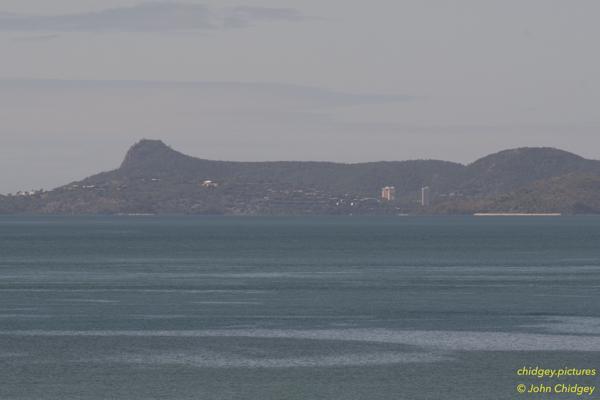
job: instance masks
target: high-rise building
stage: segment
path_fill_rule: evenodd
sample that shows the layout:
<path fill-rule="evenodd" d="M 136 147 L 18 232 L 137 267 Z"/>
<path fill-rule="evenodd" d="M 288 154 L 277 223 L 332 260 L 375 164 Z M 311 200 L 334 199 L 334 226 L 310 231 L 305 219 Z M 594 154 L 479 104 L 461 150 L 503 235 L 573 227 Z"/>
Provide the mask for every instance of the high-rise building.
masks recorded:
<path fill-rule="evenodd" d="M 387 186 L 383 188 L 382 189 L 381 194 L 381 198 L 386 201 L 391 201 L 395 200 L 395 187 L 391 186 Z"/>
<path fill-rule="evenodd" d="M 426 187 L 422 187 L 421 192 L 421 206 L 426 207 L 430 205 L 431 198 L 430 189 L 428 186 L 424 186 Z"/>

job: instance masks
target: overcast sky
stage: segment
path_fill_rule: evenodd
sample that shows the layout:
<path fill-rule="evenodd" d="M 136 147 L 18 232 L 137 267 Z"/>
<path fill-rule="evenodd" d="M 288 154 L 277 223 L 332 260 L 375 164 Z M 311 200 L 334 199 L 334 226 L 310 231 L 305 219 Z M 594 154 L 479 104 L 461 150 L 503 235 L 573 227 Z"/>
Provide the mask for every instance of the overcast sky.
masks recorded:
<path fill-rule="evenodd" d="M 469 162 L 488 153 L 519 146 L 549 146 L 562 148 L 592 158 L 600 158 L 600 54 L 598 50 L 600 3 L 596 0 L 278 0 L 198 1 L 192 0 L 152 2 L 121 0 L 1 0 L 0 11 L 0 194 L 30 188 L 51 188 L 118 165 L 128 147 L 141 138 L 161 139 L 179 151 L 204 158 L 238 160 L 328 160 L 348 162 L 432 158 Z"/>

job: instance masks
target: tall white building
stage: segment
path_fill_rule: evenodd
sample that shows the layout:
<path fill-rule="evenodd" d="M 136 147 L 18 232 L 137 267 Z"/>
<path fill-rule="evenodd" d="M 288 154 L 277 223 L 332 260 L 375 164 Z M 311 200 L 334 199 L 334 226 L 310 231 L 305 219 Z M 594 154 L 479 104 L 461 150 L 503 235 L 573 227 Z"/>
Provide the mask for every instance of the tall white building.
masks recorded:
<path fill-rule="evenodd" d="M 426 187 L 422 187 L 421 192 L 421 205 L 424 207 L 426 207 L 430 205 L 431 198 L 430 189 L 428 186 L 424 186 Z"/>
<path fill-rule="evenodd" d="M 387 201 L 391 201 L 395 200 L 395 187 L 391 186 L 385 186 L 387 187 L 382 188 L 381 197 L 383 200 Z"/>

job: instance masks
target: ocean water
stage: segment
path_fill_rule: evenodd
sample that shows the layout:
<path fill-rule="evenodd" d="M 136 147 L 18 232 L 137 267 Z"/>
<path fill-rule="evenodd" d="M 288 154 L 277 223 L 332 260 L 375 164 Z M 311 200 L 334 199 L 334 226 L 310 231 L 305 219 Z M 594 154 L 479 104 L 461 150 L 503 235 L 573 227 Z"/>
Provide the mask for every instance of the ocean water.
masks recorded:
<path fill-rule="evenodd" d="M 521 367 L 600 369 L 600 217 L 525 218 L 427 217 L 366 218 L 362 217 L 284 218 L 200 217 L 139 217 L 0 217 L 0 399 L 258 399 L 367 399 L 568 399 L 598 397 L 594 396 L 517 394 L 516 385 L 558 382 L 516 375 Z M 562 383 L 600 386 L 599 377 L 568 377 Z"/>

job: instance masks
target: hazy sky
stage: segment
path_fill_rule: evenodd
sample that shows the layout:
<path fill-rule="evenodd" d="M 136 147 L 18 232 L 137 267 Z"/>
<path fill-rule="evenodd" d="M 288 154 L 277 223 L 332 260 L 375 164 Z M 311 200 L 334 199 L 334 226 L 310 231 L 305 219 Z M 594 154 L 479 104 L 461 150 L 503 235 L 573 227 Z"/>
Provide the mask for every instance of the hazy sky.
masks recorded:
<path fill-rule="evenodd" d="M 600 159 L 600 55 L 598 47 L 600 4 L 597 0 L 305 0 L 171 1 L 151 2 L 120 0 L 4 0 L 0 1 L 0 193 L 40 187 L 48 189 L 96 172 L 117 167 L 128 147 L 141 138 L 160 138 L 176 149 L 195 156 L 214 159 L 249 160 L 299 159 L 304 160 L 364 161 L 418 158 L 439 158 L 464 162 L 501 149 L 522 146 L 554 146 Z"/>

